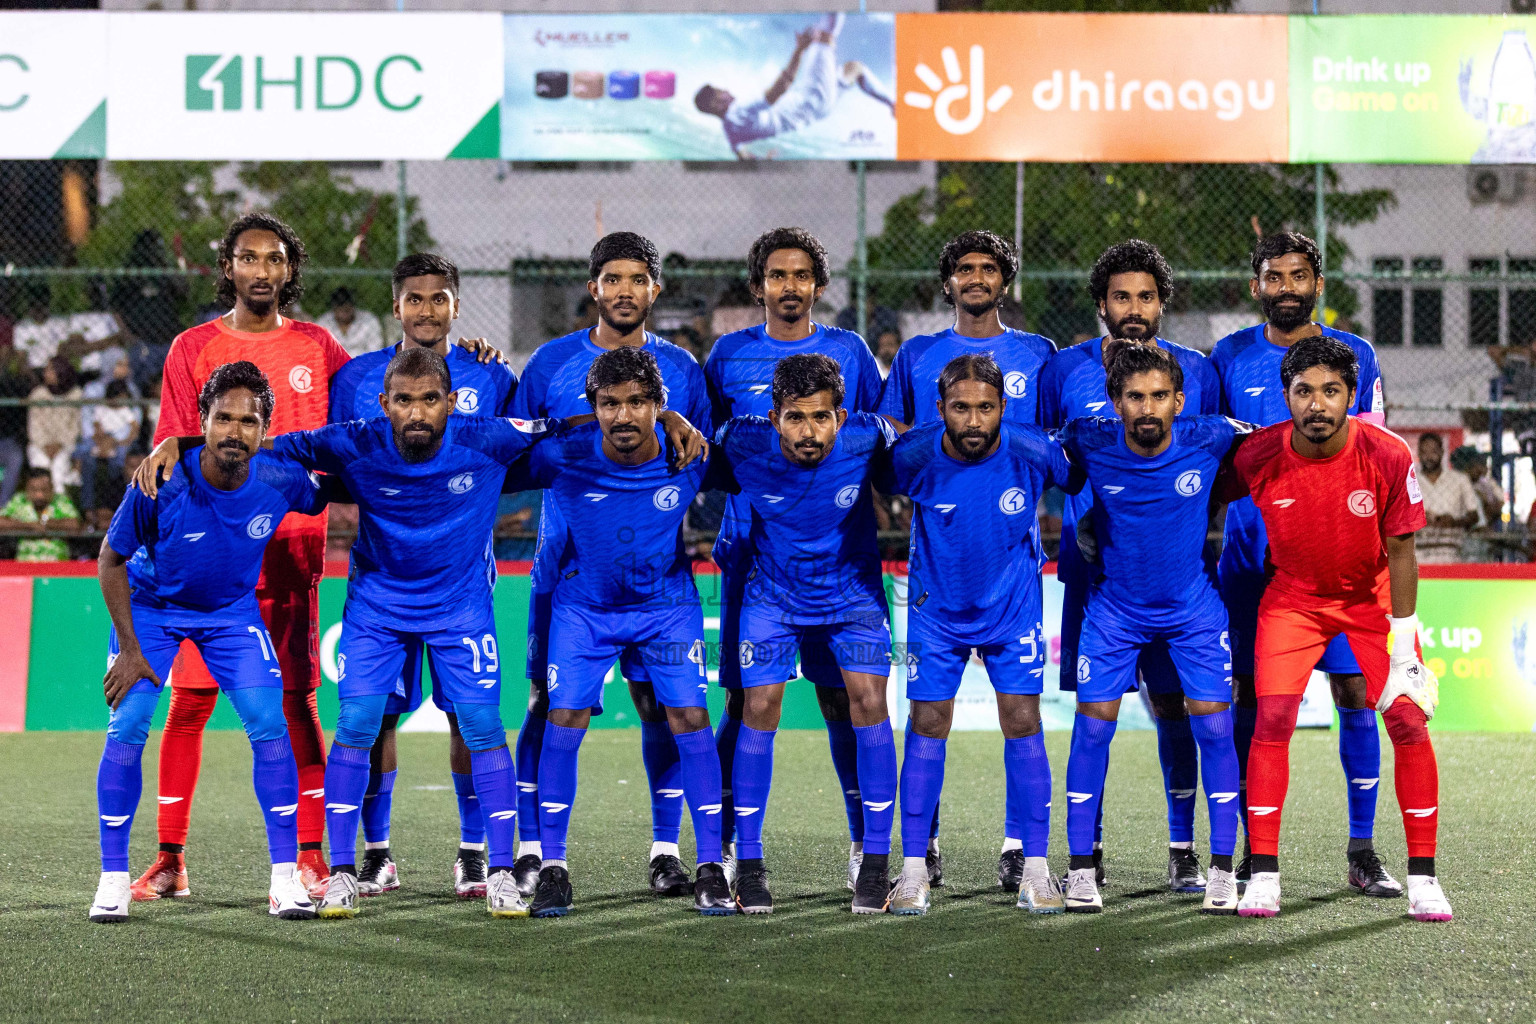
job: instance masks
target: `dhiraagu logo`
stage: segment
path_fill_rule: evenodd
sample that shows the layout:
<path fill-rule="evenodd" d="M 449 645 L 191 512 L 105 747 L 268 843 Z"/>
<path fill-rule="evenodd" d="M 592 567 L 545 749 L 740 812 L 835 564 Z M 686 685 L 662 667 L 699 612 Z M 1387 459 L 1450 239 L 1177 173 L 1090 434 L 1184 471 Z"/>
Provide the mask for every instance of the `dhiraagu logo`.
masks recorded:
<path fill-rule="evenodd" d="M 424 70 L 422 62 L 409 54 L 395 53 L 374 62 L 336 54 L 275 57 L 235 54 L 188 54 L 185 58 L 185 110 L 190 111 L 231 111 L 277 109 L 341 111 L 365 104 L 396 112 L 410 111 L 422 101 L 420 78 Z"/>
<path fill-rule="evenodd" d="M 979 45 L 970 45 L 968 75 L 964 72 L 957 51 L 948 45 L 942 49 L 940 55 L 945 74 L 944 78 L 925 63 L 919 62 L 913 72 L 929 92 L 908 91 L 902 99 L 906 105 L 921 109 L 932 109 L 939 127 L 951 135 L 965 135 L 977 130 L 988 112 L 997 113 L 1011 98 L 1014 90 L 1006 84 L 998 87 L 990 95 L 986 94 L 984 49 Z M 960 114 L 955 113 L 956 105 L 968 100 Z"/>

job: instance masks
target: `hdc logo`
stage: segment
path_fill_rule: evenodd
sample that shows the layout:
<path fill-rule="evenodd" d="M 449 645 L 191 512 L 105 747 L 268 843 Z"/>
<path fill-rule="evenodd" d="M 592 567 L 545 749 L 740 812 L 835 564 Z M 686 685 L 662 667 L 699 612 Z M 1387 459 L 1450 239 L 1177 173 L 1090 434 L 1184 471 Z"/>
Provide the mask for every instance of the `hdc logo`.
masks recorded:
<path fill-rule="evenodd" d="M 986 97 L 984 50 L 979 44 L 969 47 L 969 83 L 964 82 L 960 61 L 954 47 L 945 46 L 940 54 L 949 85 L 927 64 L 919 62 L 913 72 L 931 92 L 908 91 L 903 98 L 906 105 L 920 109 L 933 109 L 939 127 L 950 134 L 959 135 L 969 134 L 979 127 L 987 112 L 995 113 L 1007 103 L 1013 94 L 1010 86 L 1002 85 Z M 951 112 L 953 105 L 968 98 L 969 105 L 963 116 L 958 117 Z"/>
<path fill-rule="evenodd" d="M 298 56 L 270 60 L 258 55 L 250 63 L 250 76 L 243 55 L 213 54 L 190 54 L 185 57 L 185 109 L 189 111 L 236 111 L 246 109 L 247 94 L 253 99 L 250 109 L 263 110 L 278 96 L 268 97 L 269 92 L 280 94 L 284 105 L 291 94 L 294 110 L 344 110 L 357 105 L 367 92 L 386 110 L 403 113 L 417 106 L 423 98 L 402 76 L 423 71 L 423 65 L 415 58 L 401 53 L 382 58 L 370 73 L 358 61 L 342 55 Z"/>

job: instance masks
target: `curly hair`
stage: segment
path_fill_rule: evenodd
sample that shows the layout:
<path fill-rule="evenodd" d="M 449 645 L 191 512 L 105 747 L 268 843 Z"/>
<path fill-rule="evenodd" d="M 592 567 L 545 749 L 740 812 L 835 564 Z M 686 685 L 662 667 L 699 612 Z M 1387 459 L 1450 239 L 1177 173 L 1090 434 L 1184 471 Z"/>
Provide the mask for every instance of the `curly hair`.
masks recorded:
<path fill-rule="evenodd" d="M 643 388 L 646 397 L 660 406 L 665 406 L 665 389 L 662 375 L 655 357 L 640 347 L 622 346 L 603 353 L 594 360 L 586 377 L 585 392 L 589 404 L 595 407 L 597 391 L 627 383 L 637 383 Z"/>
<path fill-rule="evenodd" d="M 772 401 L 775 409 L 782 409 L 786 402 L 809 398 L 825 390 L 833 395 L 833 408 L 842 408 L 845 400 L 845 386 L 839 362 L 828 356 L 818 353 L 804 353 L 787 356 L 777 363 L 772 379 Z"/>
<path fill-rule="evenodd" d="M 589 255 L 589 280 L 598 281 L 605 263 L 616 260 L 629 260 L 645 263 L 653 282 L 660 283 L 662 279 L 661 257 L 655 244 L 643 236 L 632 232 L 619 231 L 607 234 L 595 244 Z"/>
<path fill-rule="evenodd" d="M 1105 250 L 1094 263 L 1090 275 L 1089 289 L 1091 297 L 1096 305 L 1106 300 L 1110 278 L 1116 274 L 1140 272 L 1150 274 L 1155 280 L 1160 300 L 1165 306 L 1173 296 L 1174 288 L 1172 271 L 1167 261 L 1155 245 L 1140 239 L 1131 239 L 1112 246 Z"/>
<path fill-rule="evenodd" d="M 805 229 L 796 227 L 779 227 L 764 233 L 753 242 L 748 255 L 748 282 L 754 288 L 760 290 L 764 284 L 767 258 L 775 251 L 790 249 L 802 251 L 812 262 L 815 285 L 819 288 L 826 286 L 830 280 L 828 256 L 825 248 L 815 236 Z"/>
<path fill-rule="evenodd" d="M 207 418 L 215 401 L 231 390 L 242 388 L 251 391 L 258 403 L 264 428 L 270 424 L 275 405 L 275 395 L 267 377 L 253 362 L 243 360 L 223 364 L 216 368 L 205 383 L 198 397 L 199 416 L 202 420 Z"/>
<path fill-rule="evenodd" d="M 1010 242 L 993 232 L 985 230 L 973 230 L 964 232 L 946 243 L 941 252 L 939 263 L 939 275 L 943 297 L 947 304 L 954 305 L 954 298 L 949 293 L 947 285 L 961 259 L 971 253 L 985 254 L 995 260 L 1004 278 L 1003 287 L 1004 292 L 1011 285 L 1018 271 L 1018 259 L 1013 246 Z"/>
<path fill-rule="evenodd" d="M 1315 241 L 1299 232 L 1283 231 L 1265 236 L 1257 242 L 1251 256 L 1251 265 L 1254 278 L 1259 278 L 1263 264 L 1267 261 L 1285 255 L 1294 253 L 1304 256 L 1310 265 L 1314 274 L 1318 276 L 1322 275 L 1321 254 Z"/>
<path fill-rule="evenodd" d="M 307 251 L 295 231 L 281 219 L 269 213 L 253 212 L 242 216 L 231 223 L 218 249 L 219 278 L 217 284 L 217 300 L 231 310 L 237 301 L 232 272 L 235 245 L 240 235 L 249 230 L 264 230 L 275 234 L 283 244 L 287 254 L 290 271 L 289 279 L 279 292 L 277 302 L 278 310 L 288 309 L 296 303 L 303 293 L 302 268 L 308 259 Z"/>

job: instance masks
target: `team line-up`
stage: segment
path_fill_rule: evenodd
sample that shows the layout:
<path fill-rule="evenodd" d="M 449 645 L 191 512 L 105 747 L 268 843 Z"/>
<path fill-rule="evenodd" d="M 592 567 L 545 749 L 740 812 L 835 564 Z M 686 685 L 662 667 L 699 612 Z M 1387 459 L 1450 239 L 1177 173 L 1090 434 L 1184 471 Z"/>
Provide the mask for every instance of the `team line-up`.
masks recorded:
<path fill-rule="evenodd" d="M 923 915 L 944 869 L 937 841 L 947 739 L 964 666 L 974 653 L 987 667 L 1004 737 L 1005 823 L 997 879 L 1035 914 L 1102 910 L 1104 778 L 1122 696 L 1144 684 L 1154 712 L 1168 802 L 1170 889 L 1203 894 L 1202 912 L 1270 918 L 1280 912 L 1279 838 L 1291 736 L 1310 672 L 1330 673 L 1349 797 L 1348 884 L 1368 896 L 1404 895 L 1373 850 L 1380 714 L 1390 738 L 1406 837 L 1408 912 L 1422 922 L 1452 918 L 1434 866 L 1439 780 L 1427 728 L 1438 689 L 1417 648 L 1415 533 L 1426 520 L 1408 446 L 1382 426 L 1382 383 L 1368 342 L 1312 321 L 1323 283 L 1317 246 L 1294 232 L 1264 237 L 1254 250 L 1252 290 L 1265 321 L 1221 340 L 1210 357 L 1158 337 L 1173 274 L 1155 246 L 1133 239 L 1104 251 L 1089 278 L 1105 336 L 1058 351 L 1049 339 L 1002 326 L 997 307 L 1018 270 L 1012 246 L 991 232 L 968 231 L 944 246 L 938 269 L 955 326 L 905 343 L 885 379 L 862 338 L 809 319 L 829 279 L 826 250 L 803 229 L 767 231 L 748 254 L 749 284 L 766 322 L 719 338 L 705 363 L 644 329 L 662 285 L 657 247 L 635 233 L 610 233 L 591 250 L 589 286 L 599 323 L 541 346 L 519 379 L 483 342 L 448 343 L 459 308 L 458 269 L 436 254 L 406 256 L 392 276 L 401 344 L 350 360 L 324 329 L 281 316 L 300 293 L 304 246 L 287 224 L 259 212 L 232 223 L 219 250 L 220 294 L 232 311 L 177 338 L 167 362 L 158 444 L 115 514 L 100 553 L 100 583 L 114 625 L 104 691 L 112 712 L 97 782 L 103 868 L 90 919 L 123 922 L 132 902 L 190 895 L 185 846 L 205 722 L 221 689 L 244 722 L 271 855 L 270 913 L 283 919 L 344 918 L 402 883 L 388 846 L 397 721 L 422 703 L 425 664 L 450 725 L 450 762 L 461 819 L 453 890 L 501 917 L 562 917 L 575 905 L 566 849 L 582 741 L 615 660 L 639 711 L 653 822 L 649 885 L 712 916 L 773 911 L 763 839 L 785 683 L 802 674 L 815 685 L 848 815 L 853 913 Z M 528 712 L 512 747 L 499 714 L 502 671 L 493 613 L 492 530 L 502 492 L 543 490 L 527 639 Z M 1048 487 L 1064 490 L 1062 684 L 1078 698 L 1066 771 L 1068 871 L 1048 865 L 1052 782 L 1038 710 L 1046 662 L 1036 507 Z M 337 658 L 340 713 L 327 757 L 316 713 L 317 601 L 328 502 L 354 502 L 360 511 Z M 904 753 L 899 769 L 886 695 L 891 643 L 871 493 L 911 499 Z M 702 609 L 681 535 L 686 509 L 709 488 L 729 495 L 714 555 L 722 574 L 720 681 L 729 697 L 717 730 L 709 720 Z M 130 882 L 128 848 L 150 720 L 166 679 L 173 691 L 160 757 L 157 862 Z M 1193 844 L 1195 792 L 1204 786 L 1211 849 L 1204 869 Z M 685 869 L 678 843 L 685 804 L 693 824 L 696 872 Z M 1225 540 L 1217 559 L 1206 530 L 1225 505 Z M 898 809 L 902 857 L 890 864 Z"/>

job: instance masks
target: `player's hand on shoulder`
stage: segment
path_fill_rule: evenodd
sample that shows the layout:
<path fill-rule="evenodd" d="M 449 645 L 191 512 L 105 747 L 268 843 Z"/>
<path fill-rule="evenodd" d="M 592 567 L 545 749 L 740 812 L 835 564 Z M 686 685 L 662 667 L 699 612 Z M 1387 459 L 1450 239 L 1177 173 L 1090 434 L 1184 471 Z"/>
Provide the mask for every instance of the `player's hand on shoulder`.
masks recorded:
<path fill-rule="evenodd" d="M 484 337 L 468 339 L 461 338 L 457 341 L 457 345 L 476 356 L 478 362 L 483 363 L 496 362 L 504 364 L 508 362 L 504 353 L 493 345 Z"/>
<path fill-rule="evenodd" d="M 163 684 L 139 649 L 135 648 L 118 653 L 113 659 L 104 678 L 104 694 L 109 708 L 115 710 L 123 698 L 140 679 L 149 679 L 157 689 Z"/>
<path fill-rule="evenodd" d="M 158 487 L 162 481 L 169 482 L 175 466 L 180 456 L 180 445 L 178 437 L 172 436 L 167 438 L 144 459 L 134 473 L 132 484 L 151 499 L 157 497 Z"/>
<path fill-rule="evenodd" d="M 667 438 L 669 449 L 669 465 L 675 471 L 683 469 L 700 459 L 707 457 L 709 450 L 709 440 L 684 417 L 673 410 L 663 410 L 659 419 Z"/>

